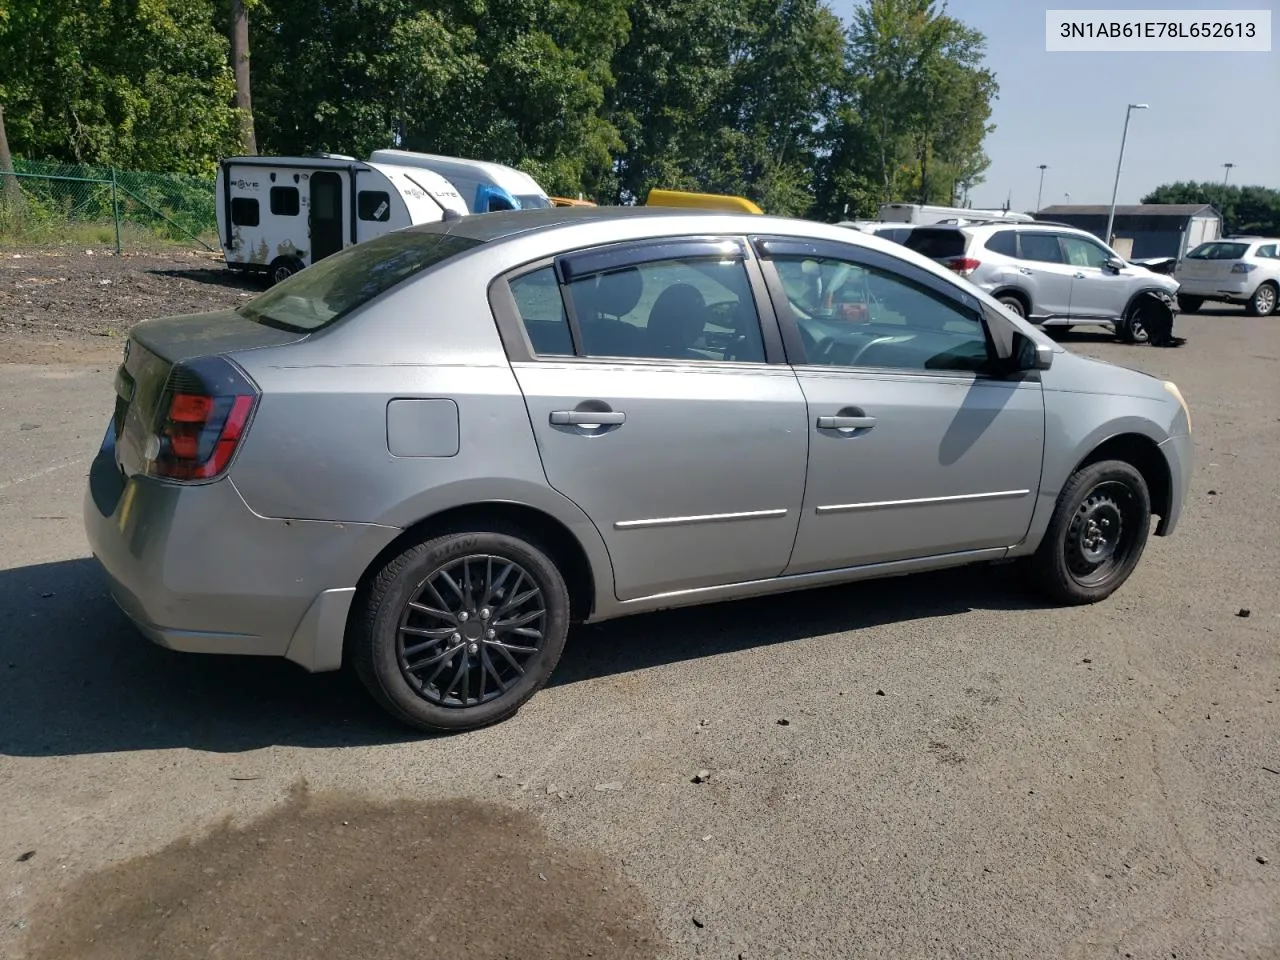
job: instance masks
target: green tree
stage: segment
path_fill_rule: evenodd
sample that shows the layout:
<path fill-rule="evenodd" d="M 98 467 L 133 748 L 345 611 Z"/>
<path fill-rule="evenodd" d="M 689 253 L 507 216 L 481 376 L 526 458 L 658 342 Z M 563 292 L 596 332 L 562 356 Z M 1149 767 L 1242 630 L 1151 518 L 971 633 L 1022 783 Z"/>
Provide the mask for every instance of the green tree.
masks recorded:
<path fill-rule="evenodd" d="M 850 202 L 850 214 L 872 216 L 880 203 L 892 201 L 952 202 L 961 184 L 978 184 L 989 162 L 981 147 L 990 127 L 990 104 L 999 91 L 993 74 L 983 66 L 985 42 L 983 35 L 959 22 L 932 0 L 870 0 L 855 10 L 847 38 L 844 102 L 833 125 L 820 191 L 824 213 L 834 215 Z"/>
<path fill-rule="evenodd" d="M 212 175 L 218 157 L 236 144 L 236 116 L 231 104 L 235 81 L 228 61 L 227 42 L 215 26 L 211 0 L 10 0 L 0 27 L 0 62 L 5 65 L 0 94 L 5 105 L 9 140 L 15 155 L 35 158 Z"/>
<path fill-rule="evenodd" d="M 1177 182 L 1160 186 L 1140 200 L 1145 204 L 1211 204 L 1223 216 L 1223 234 L 1250 234 L 1266 236 L 1280 236 L 1280 190 L 1258 186 L 1229 186 L 1212 182 Z"/>

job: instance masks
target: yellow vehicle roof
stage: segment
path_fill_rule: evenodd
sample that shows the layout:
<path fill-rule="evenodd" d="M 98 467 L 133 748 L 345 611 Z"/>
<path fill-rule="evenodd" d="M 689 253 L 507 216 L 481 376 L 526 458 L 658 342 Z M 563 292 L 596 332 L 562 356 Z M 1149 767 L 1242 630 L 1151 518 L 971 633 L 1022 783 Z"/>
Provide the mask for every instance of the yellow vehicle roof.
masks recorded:
<path fill-rule="evenodd" d="M 645 202 L 645 206 L 657 206 L 714 209 L 755 214 L 763 214 L 763 210 L 753 202 L 746 198 L 738 196 L 659 189 L 655 188 L 650 191 Z"/>

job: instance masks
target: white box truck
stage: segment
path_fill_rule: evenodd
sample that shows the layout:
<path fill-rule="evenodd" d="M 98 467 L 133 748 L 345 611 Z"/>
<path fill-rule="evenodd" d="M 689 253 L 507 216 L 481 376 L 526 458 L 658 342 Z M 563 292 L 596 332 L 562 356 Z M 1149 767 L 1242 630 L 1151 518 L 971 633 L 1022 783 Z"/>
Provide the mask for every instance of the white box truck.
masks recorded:
<path fill-rule="evenodd" d="M 233 157 L 222 160 L 215 190 L 219 233 L 228 268 L 265 274 L 272 284 L 343 248 L 402 227 L 466 215 L 469 211 L 457 189 L 445 178 L 429 170 L 356 160 L 352 157 L 328 154 L 312 157 Z"/>

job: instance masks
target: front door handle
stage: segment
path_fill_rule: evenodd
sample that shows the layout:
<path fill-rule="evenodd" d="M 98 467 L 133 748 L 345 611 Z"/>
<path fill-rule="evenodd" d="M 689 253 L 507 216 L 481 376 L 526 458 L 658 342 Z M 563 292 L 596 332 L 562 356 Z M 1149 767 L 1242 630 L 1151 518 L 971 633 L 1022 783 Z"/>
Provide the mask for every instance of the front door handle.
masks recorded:
<path fill-rule="evenodd" d="M 875 417 L 867 416 L 818 416 L 817 421 L 817 428 L 822 429 L 848 430 L 873 428 L 877 422 Z"/>
<path fill-rule="evenodd" d="M 619 411 L 562 410 L 550 412 L 550 424 L 557 425 L 593 426 L 618 425 L 625 423 L 625 412 Z"/>

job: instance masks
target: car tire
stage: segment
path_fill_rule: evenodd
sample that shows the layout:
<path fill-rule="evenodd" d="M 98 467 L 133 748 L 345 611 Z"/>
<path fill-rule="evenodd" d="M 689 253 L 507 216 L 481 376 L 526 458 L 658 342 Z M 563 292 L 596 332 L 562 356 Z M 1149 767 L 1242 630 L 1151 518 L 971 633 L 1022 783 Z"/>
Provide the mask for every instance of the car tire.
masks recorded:
<path fill-rule="evenodd" d="M 1143 476 L 1125 461 L 1107 460 L 1087 465 L 1071 476 L 1060 494 L 1047 530 L 1026 568 L 1036 589 L 1053 602 L 1068 605 L 1095 603 L 1108 597 L 1126 581 L 1141 558 L 1149 535 L 1151 514 L 1150 494 Z"/>
<path fill-rule="evenodd" d="M 1061 340 L 1065 334 L 1073 329 L 1073 325 L 1046 325 L 1041 328 L 1047 335 L 1056 341 Z"/>
<path fill-rule="evenodd" d="M 268 269 L 268 281 L 271 286 L 281 282 L 304 269 L 305 265 L 299 258 L 292 256 L 281 256 L 272 261 Z"/>
<path fill-rule="evenodd" d="M 1177 300 L 1180 312 L 1185 313 L 1195 313 L 1203 306 L 1204 298 L 1185 295 L 1178 295 Z"/>
<path fill-rule="evenodd" d="M 1116 335 L 1122 342 L 1129 344 L 1144 344 L 1150 342 L 1150 332 L 1143 318 L 1143 312 L 1141 308 L 1135 308 L 1128 316 L 1117 322 L 1115 329 Z"/>
<path fill-rule="evenodd" d="M 1277 294 L 1277 285 L 1270 281 L 1261 284 L 1249 300 L 1246 306 L 1246 311 L 1250 316 L 1261 317 L 1269 316 L 1276 311 L 1278 302 L 1280 298 Z"/>
<path fill-rule="evenodd" d="M 1028 312 L 1026 307 L 1022 300 L 1016 296 L 1007 294 L 1002 295 L 997 298 L 999 302 L 1008 308 L 1018 316 L 1022 318 L 1026 318 Z"/>
<path fill-rule="evenodd" d="M 409 726 L 428 732 L 455 732 L 479 728 L 509 718 L 544 685 L 561 657 L 570 621 L 570 600 L 565 580 L 548 554 L 531 539 L 503 532 L 469 532 L 445 535 L 414 545 L 389 560 L 357 591 L 349 641 L 350 661 L 365 688 L 387 712 Z"/>

